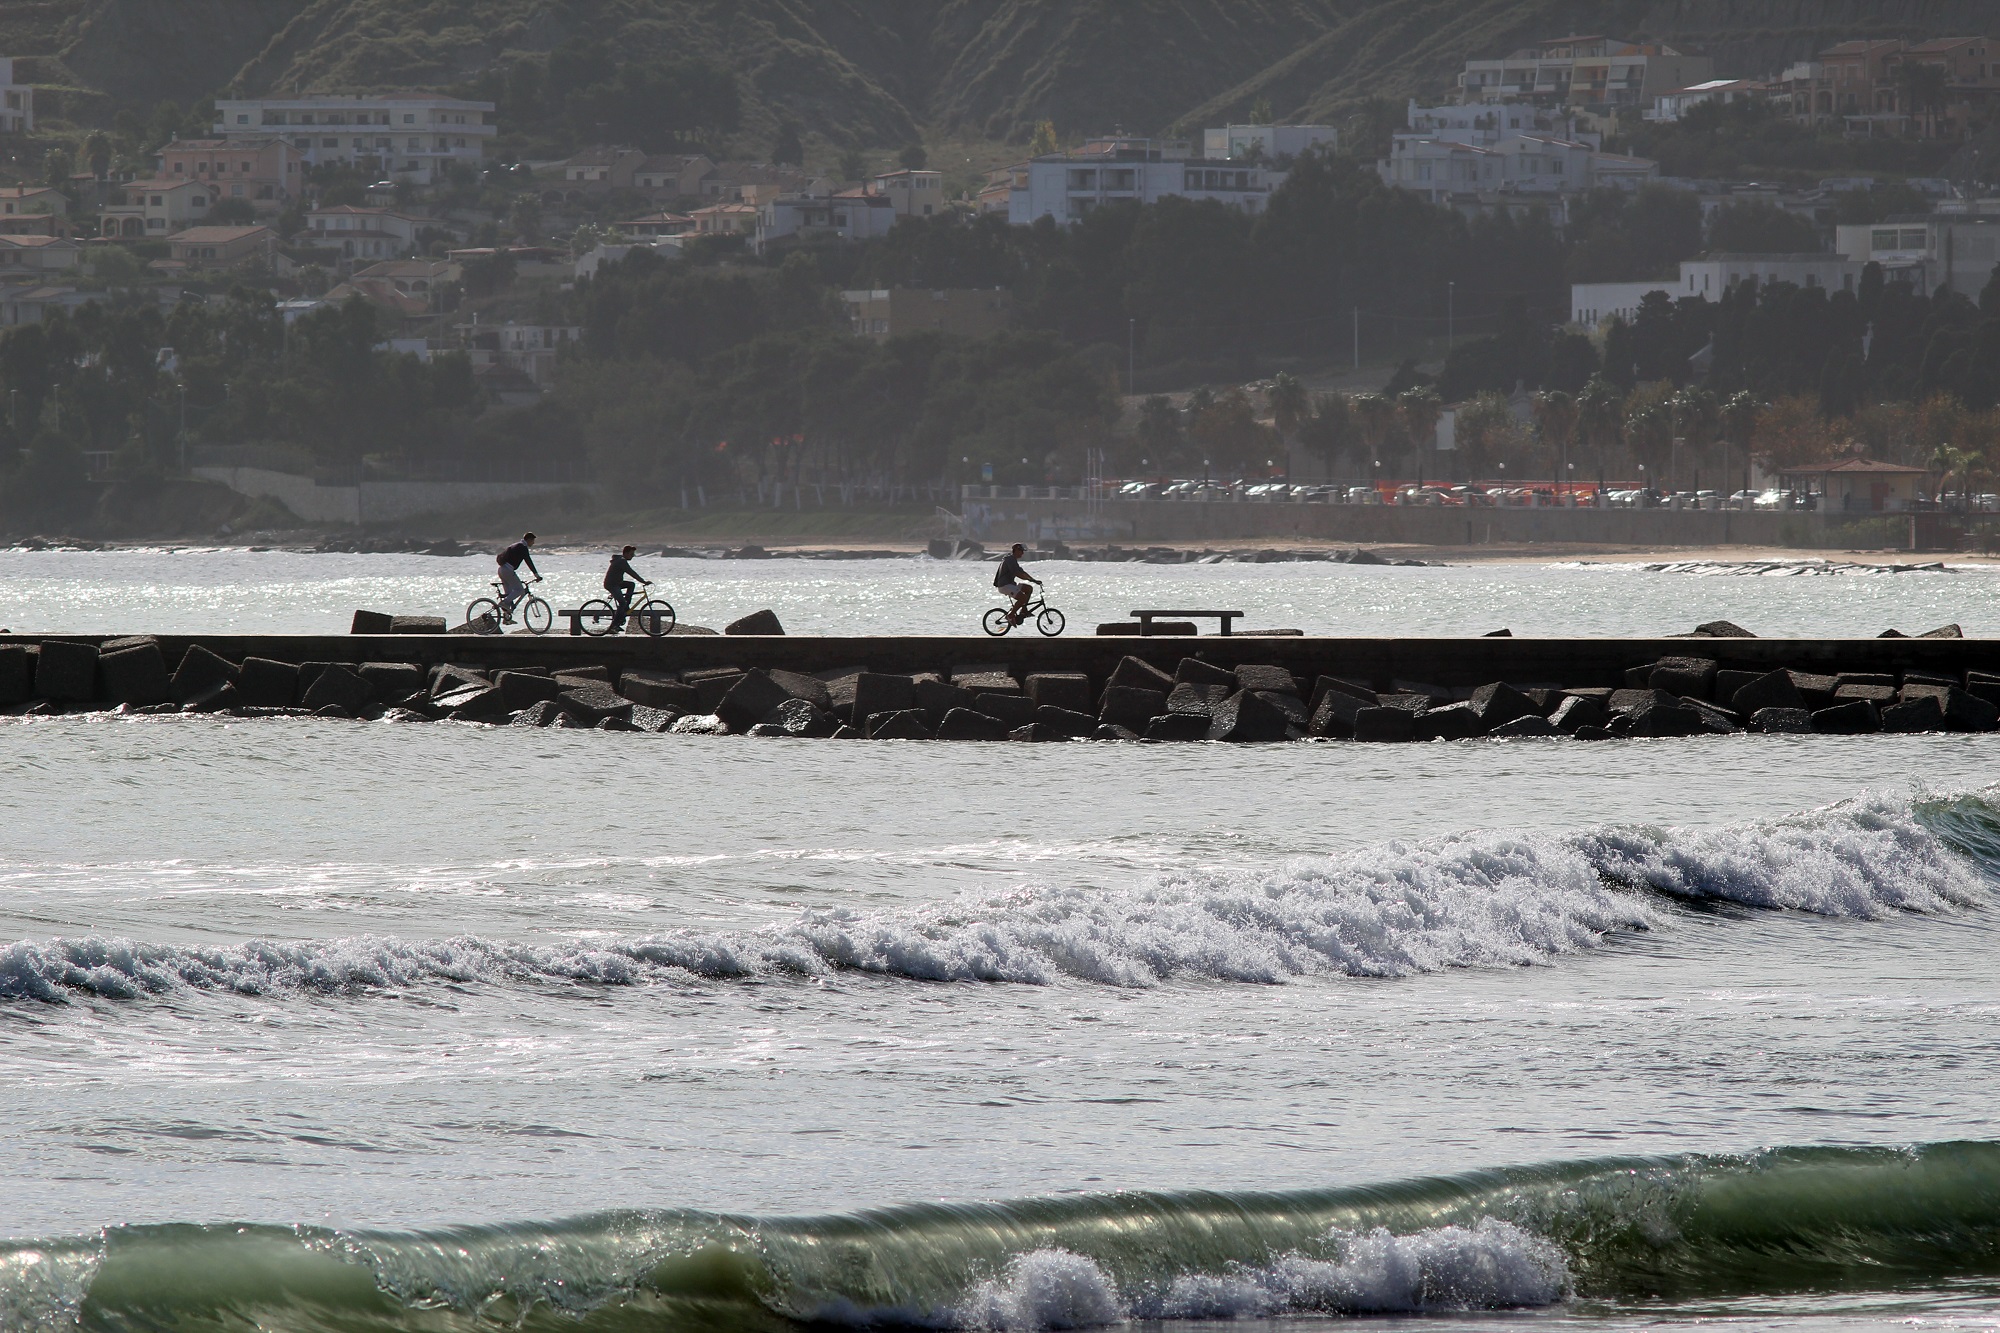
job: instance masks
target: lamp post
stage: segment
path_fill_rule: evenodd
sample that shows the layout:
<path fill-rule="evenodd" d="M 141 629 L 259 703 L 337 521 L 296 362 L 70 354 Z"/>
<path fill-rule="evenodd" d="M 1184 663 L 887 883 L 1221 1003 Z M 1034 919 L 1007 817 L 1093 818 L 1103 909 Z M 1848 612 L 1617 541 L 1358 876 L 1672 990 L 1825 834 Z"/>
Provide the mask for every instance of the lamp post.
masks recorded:
<path fill-rule="evenodd" d="M 1135 356 L 1136 334 L 1136 318 L 1128 318 L 1128 397 L 1135 396 Z"/>
<path fill-rule="evenodd" d="M 1447 345 L 1449 350 L 1455 343 L 1455 281 L 1448 281 L 1448 330 Z"/>

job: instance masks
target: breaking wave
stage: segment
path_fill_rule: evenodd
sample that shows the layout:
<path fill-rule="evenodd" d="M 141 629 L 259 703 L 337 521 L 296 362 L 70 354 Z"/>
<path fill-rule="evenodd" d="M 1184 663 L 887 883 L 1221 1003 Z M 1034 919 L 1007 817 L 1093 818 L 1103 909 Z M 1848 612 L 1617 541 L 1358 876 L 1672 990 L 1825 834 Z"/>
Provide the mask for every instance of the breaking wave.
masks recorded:
<path fill-rule="evenodd" d="M 431 985 L 632 985 L 689 980 L 861 973 L 928 981 L 1147 986 L 1178 980 L 1270 984 L 1306 976 L 1400 977 L 1458 968 L 1536 965 L 1599 946 L 1610 936 L 1669 925 L 1679 904 L 1701 902 L 1864 919 L 1962 910 L 1989 902 L 1988 876 L 2000 868 L 2000 808 L 1981 795 L 1914 801 L 1874 795 L 1782 819 L 1711 829 L 1612 827 L 1571 834 L 1475 834 L 1296 860 L 1265 870 L 1201 870 L 1160 874 L 1138 888 L 1104 891 L 1048 885 L 891 911 L 812 910 L 785 924 L 752 931 L 667 934 L 546 944 L 467 937 L 421 940 L 373 937 L 179 946 L 94 936 L 18 942 L 0 949 L 0 999 L 58 1002 L 85 996 L 122 1001 L 203 991 L 251 995 L 348 994 Z"/>

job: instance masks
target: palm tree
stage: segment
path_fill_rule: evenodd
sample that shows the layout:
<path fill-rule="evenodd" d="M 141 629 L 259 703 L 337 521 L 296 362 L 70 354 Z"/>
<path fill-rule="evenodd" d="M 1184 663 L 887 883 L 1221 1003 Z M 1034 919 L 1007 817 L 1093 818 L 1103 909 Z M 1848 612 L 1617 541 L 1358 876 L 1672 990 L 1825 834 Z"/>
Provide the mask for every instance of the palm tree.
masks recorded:
<path fill-rule="evenodd" d="M 1435 442 L 1438 422 L 1443 410 L 1442 400 L 1433 386 L 1421 385 L 1405 391 L 1397 399 L 1406 432 L 1413 448 L 1420 450 L 1428 448 Z"/>
<path fill-rule="evenodd" d="M 1569 393 L 1559 390 L 1545 390 L 1534 393 L 1531 404 L 1536 426 L 1545 446 L 1555 453 L 1558 481 L 1566 481 L 1567 457 L 1569 446 L 1576 432 L 1579 418 L 1579 406 Z"/>
<path fill-rule="evenodd" d="M 1905 112 L 1922 122 L 1931 137 L 1936 137 L 1935 115 L 1943 109 L 1949 95 L 1948 79 L 1944 67 L 1932 63 L 1903 61 L 1896 72 L 1899 95 Z"/>
<path fill-rule="evenodd" d="M 1600 474 L 1603 470 L 1605 455 L 1623 442 L 1623 395 L 1615 385 L 1599 375 L 1591 378 L 1578 398 L 1578 427 L 1582 443 L 1597 454 Z"/>
<path fill-rule="evenodd" d="M 1373 462 L 1381 462 L 1399 413 L 1395 401 L 1383 395 L 1371 393 L 1354 396 L 1350 405 L 1360 434 Z"/>
<path fill-rule="evenodd" d="M 1974 474 L 1984 461 L 1978 452 L 1940 443 L 1931 457 L 1929 466 L 1939 474 L 1937 493 L 1940 498 L 1947 492 L 1949 482 L 1954 475 L 1959 478 L 1962 505 L 1965 493 L 1970 491 Z"/>
<path fill-rule="evenodd" d="M 1286 476 L 1289 481 L 1290 449 L 1298 427 L 1312 410 L 1311 398 L 1302 383 L 1289 373 L 1281 372 L 1275 378 L 1268 396 L 1268 402 L 1286 459 Z"/>

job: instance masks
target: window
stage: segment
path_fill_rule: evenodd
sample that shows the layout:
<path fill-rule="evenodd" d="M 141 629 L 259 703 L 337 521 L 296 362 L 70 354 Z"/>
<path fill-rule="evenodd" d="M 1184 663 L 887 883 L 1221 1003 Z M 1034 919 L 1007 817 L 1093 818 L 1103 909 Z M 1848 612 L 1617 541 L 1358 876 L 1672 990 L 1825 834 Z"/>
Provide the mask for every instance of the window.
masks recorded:
<path fill-rule="evenodd" d="M 421 147 L 421 140 L 416 138 L 410 138 L 407 143 L 407 151 L 414 152 L 420 151 Z"/>
<path fill-rule="evenodd" d="M 1904 249 L 1922 249 L 1926 247 L 1928 242 L 1928 233 L 1926 228 L 1906 228 L 1901 231 L 1900 246 Z"/>
<path fill-rule="evenodd" d="M 206 174 L 210 165 L 206 162 L 199 162 L 196 169 L 198 174 Z"/>
<path fill-rule="evenodd" d="M 1895 229 L 1879 229 L 1871 232 L 1871 249 L 1879 251 L 1896 249 L 1898 233 Z"/>
<path fill-rule="evenodd" d="M 173 165 L 173 171 L 175 175 L 184 174 L 186 164 L 180 161 L 176 161 Z"/>
<path fill-rule="evenodd" d="M 1072 169 L 1067 172 L 1068 184 L 1067 188 L 1072 191 L 1094 190 L 1097 186 L 1097 171 L 1088 169 Z"/>
<path fill-rule="evenodd" d="M 339 147 L 339 140 L 336 138 L 327 138 L 322 140 L 322 147 L 330 149 Z"/>
<path fill-rule="evenodd" d="M 244 125 L 249 123 L 249 116 L 246 114 L 238 114 L 235 119 L 235 124 Z"/>
<path fill-rule="evenodd" d="M 403 124 L 414 124 L 416 119 L 414 114 L 405 114 L 403 117 Z"/>
<path fill-rule="evenodd" d="M 252 166 L 251 162 L 239 162 L 239 171 L 243 173 L 251 172 Z"/>

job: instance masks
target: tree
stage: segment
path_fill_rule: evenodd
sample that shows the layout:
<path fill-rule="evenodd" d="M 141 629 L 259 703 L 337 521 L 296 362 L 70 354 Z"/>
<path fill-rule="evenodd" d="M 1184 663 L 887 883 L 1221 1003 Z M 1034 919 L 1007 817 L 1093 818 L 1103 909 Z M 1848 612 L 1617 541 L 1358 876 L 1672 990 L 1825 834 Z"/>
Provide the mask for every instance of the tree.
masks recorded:
<path fill-rule="evenodd" d="M 1938 64 L 1905 60 L 1895 70 L 1898 93 L 1905 112 L 1918 120 L 1930 137 L 1935 137 L 1937 132 L 1935 116 L 1945 107 L 1949 94 L 1949 84 L 1945 68 Z"/>
<path fill-rule="evenodd" d="M 84 159 L 94 175 L 101 180 L 108 176 L 114 156 L 114 148 L 110 137 L 100 130 L 90 132 L 84 141 L 83 148 Z"/>
<path fill-rule="evenodd" d="M 1984 460 L 1978 452 L 1942 443 L 1934 451 L 1929 461 L 1930 469 L 1939 474 L 1937 492 L 1940 497 L 1952 488 L 1949 484 L 1955 476 L 1959 480 L 1960 504 L 1964 504 L 1964 493 L 1971 490 L 1976 472 L 1981 468 Z"/>
<path fill-rule="evenodd" d="M 1380 394 L 1363 394 L 1352 397 L 1350 404 L 1359 436 L 1372 462 L 1383 462 L 1400 421 L 1400 414 L 1395 401 Z"/>
<path fill-rule="evenodd" d="M 1436 439 L 1438 423 L 1443 411 L 1443 402 L 1437 389 L 1431 386 L 1425 385 L 1411 388 L 1398 395 L 1397 404 L 1401 414 L 1403 428 L 1412 448 L 1420 453 L 1431 449 Z"/>
<path fill-rule="evenodd" d="M 1337 392 L 1317 396 L 1312 416 L 1300 424 L 1299 434 L 1301 443 L 1331 467 L 1336 455 L 1351 447 L 1357 437 L 1356 425 L 1348 397 Z"/>
<path fill-rule="evenodd" d="M 1990 317 L 2000 317 L 2000 264 L 1996 264 L 1979 294 L 1978 302 L 1981 312 Z"/>
<path fill-rule="evenodd" d="M 839 164 L 840 177 L 845 181 L 858 181 L 868 173 L 868 164 L 866 156 L 859 149 L 848 149 L 842 153 Z"/>
<path fill-rule="evenodd" d="M 1583 444 L 1598 454 L 1600 470 L 1603 466 L 1604 456 L 1623 443 L 1623 394 L 1615 383 L 1600 375 L 1592 378 L 1578 397 L 1578 432 Z"/>
<path fill-rule="evenodd" d="M 1248 123 L 1254 125 L 1271 125 L 1274 121 L 1274 114 L 1271 102 L 1266 96 L 1259 96 L 1253 104 L 1248 114 Z"/>
<path fill-rule="evenodd" d="M 1281 443 L 1289 458 L 1289 449 L 1300 424 L 1312 409 L 1310 396 L 1300 381 L 1290 374 L 1281 372 L 1275 378 L 1268 396 L 1268 402 Z"/>
<path fill-rule="evenodd" d="M 916 171 L 925 169 L 928 159 L 927 151 L 921 143 L 913 142 L 901 149 L 898 154 L 898 162 L 905 170 Z"/>
<path fill-rule="evenodd" d="M 1037 124 L 1031 137 L 1028 151 L 1030 156 L 1046 156 L 1060 151 L 1060 143 L 1053 120 L 1045 119 Z"/>
<path fill-rule="evenodd" d="M 1717 211 L 1707 230 L 1710 250 L 1726 252 L 1772 254 L 1817 252 L 1821 247 L 1820 230 L 1810 221 L 1766 202 L 1727 205 Z"/>
<path fill-rule="evenodd" d="M 775 137 L 771 151 L 772 162 L 777 165 L 790 166 L 803 166 L 805 151 L 798 123 L 789 119 L 782 122 Z"/>
<path fill-rule="evenodd" d="M 1155 469 L 1164 469 L 1180 452 L 1184 441 L 1179 412 L 1165 395 L 1152 395 L 1142 403 L 1134 439 L 1144 452 L 1140 460 L 1141 465 Z"/>
<path fill-rule="evenodd" d="M 1543 390 L 1533 395 L 1531 405 L 1537 430 L 1544 444 L 1560 463 L 1567 461 L 1569 447 L 1575 435 L 1579 414 L 1578 402 L 1572 395 L 1561 390 Z"/>

